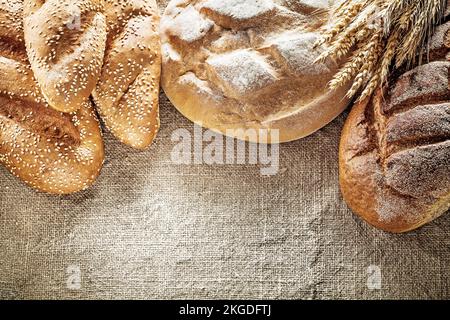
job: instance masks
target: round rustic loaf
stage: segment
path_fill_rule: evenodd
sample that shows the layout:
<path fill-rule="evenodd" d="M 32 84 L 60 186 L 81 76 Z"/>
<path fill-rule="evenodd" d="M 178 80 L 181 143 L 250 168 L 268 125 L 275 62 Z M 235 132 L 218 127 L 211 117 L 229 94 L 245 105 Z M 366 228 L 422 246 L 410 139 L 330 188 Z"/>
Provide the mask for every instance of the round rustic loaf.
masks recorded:
<path fill-rule="evenodd" d="M 281 143 L 307 136 L 326 125 L 344 110 L 349 102 L 345 96 L 348 86 L 331 92 L 326 86 L 338 69 L 338 63 L 330 60 L 320 63 L 313 63 L 324 49 L 315 45 L 318 39 L 317 32 L 327 19 L 330 1 L 243 0 L 172 0 L 167 7 L 161 23 L 163 66 L 162 85 L 169 99 L 190 120 L 216 131 L 250 141 L 255 139 L 238 129 L 279 129 Z"/>
<path fill-rule="evenodd" d="M 343 196 L 353 210 L 372 225 L 391 232 L 405 232 L 418 228 L 445 213 L 450 207 L 450 93 L 449 80 L 450 58 L 449 54 L 450 42 L 450 23 L 446 23 L 437 29 L 431 42 L 429 55 L 432 61 L 403 74 L 387 88 L 378 92 L 371 100 L 367 100 L 355 106 L 350 114 L 343 131 L 340 149 L 340 180 Z"/>

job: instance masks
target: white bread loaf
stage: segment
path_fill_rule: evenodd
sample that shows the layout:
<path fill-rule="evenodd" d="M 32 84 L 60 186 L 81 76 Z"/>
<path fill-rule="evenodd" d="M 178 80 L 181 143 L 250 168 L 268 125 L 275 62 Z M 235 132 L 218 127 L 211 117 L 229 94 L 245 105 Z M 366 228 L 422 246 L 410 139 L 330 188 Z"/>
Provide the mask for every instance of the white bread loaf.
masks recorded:
<path fill-rule="evenodd" d="M 166 9 L 161 24 L 163 64 L 162 86 L 172 103 L 190 120 L 227 135 L 227 130 L 246 129 L 279 129 L 281 142 L 302 138 L 325 126 L 343 111 L 350 102 L 344 97 L 349 87 L 343 87 L 335 91 L 330 91 L 327 85 L 339 68 L 338 62 L 328 60 L 323 63 L 313 63 L 324 48 L 314 46 L 318 38 L 318 31 L 328 18 L 329 1 L 237 0 L 220 1 L 216 0 L 172 0 Z M 255 140 L 250 137 L 228 132 L 228 134 L 246 140 Z"/>

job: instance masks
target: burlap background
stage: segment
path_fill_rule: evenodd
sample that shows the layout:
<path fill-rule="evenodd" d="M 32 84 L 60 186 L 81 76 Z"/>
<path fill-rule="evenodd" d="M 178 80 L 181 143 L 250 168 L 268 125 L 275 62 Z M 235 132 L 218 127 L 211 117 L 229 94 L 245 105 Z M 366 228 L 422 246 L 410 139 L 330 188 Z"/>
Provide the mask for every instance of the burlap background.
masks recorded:
<path fill-rule="evenodd" d="M 180 166 L 171 162 L 170 153 L 174 144 L 170 139 L 173 131 L 180 127 L 193 130 L 192 124 L 184 118 L 162 97 L 162 129 L 153 148 L 140 154 L 122 146 L 106 134 L 107 161 L 98 183 L 91 190 L 67 197 L 54 197 L 36 193 L 11 176 L 5 169 L 0 168 L 0 298 L 148 298 L 152 299 L 191 298 L 285 298 L 289 299 L 312 298 L 450 298 L 450 214 L 417 231 L 403 235 L 392 235 L 373 229 L 351 214 L 342 200 L 338 186 L 338 141 L 346 114 L 310 138 L 280 146 L 282 171 L 275 177 L 262 177 L 257 166 L 212 166 L 204 165 Z M 369 290 L 367 268 L 371 265 L 379 266 L 382 273 L 382 290 Z M 79 289 L 67 285 L 72 268 L 81 270 L 81 285 Z"/>

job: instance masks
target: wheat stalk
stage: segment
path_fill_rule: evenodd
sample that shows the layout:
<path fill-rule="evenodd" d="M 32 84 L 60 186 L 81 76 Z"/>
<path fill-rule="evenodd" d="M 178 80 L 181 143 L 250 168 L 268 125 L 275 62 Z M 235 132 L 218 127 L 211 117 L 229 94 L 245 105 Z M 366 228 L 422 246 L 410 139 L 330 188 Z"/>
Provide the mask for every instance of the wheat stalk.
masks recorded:
<path fill-rule="evenodd" d="M 327 47 L 317 60 L 322 61 L 329 59 L 340 60 L 346 56 L 348 60 L 330 82 L 328 87 L 335 89 L 353 81 L 347 96 L 351 98 L 358 94 L 361 101 L 372 94 L 382 84 L 386 82 L 393 68 L 399 68 L 406 64 L 410 66 L 421 61 L 423 53 L 422 49 L 431 35 L 434 27 L 438 24 L 443 15 L 447 0 L 340 0 L 333 9 L 331 21 L 322 32 L 322 36 L 317 45 L 327 44 Z"/>

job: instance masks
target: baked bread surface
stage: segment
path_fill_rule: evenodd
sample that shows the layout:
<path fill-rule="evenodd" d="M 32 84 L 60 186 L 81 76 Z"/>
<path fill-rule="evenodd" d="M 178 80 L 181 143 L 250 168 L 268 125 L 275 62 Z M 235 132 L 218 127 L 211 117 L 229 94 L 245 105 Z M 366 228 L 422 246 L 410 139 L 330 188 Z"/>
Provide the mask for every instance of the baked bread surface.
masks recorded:
<path fill-rule="evenodd" d="M 16 22 L 22 19 L 22 0 L 0 1 L 0 164 L 4 165 L 10 172 L 21 179 L 30 186 L 40 191 L 57 194 L 68 194 L 83 190 L 93 184 L 100 172 L 104 158 L 104 146 L 99 124 L 93 106 L 88 102 L 83 103 L 76 113 L 64 114 L 48 106 L 33 76 L 32 70 L 27 58 L 23 36 L 22 24 Z"/>
<path fill-rule="evenodd" d="M 211 0 L 172 0 L 168 5 L 162 18 L 161 27 L 163 63 L 162 85 L 171 102 L 190 120 L 216 131 L 243 139 L 253 141 L 255 136 L 249 136 L 235 129 L 279 129 L 281 143 L 307 136 L 329 123 L 346 108 L 349 102 L 345 97 L 348 87 L 343 87 L 336 91 L 330 91 L 326 86 L 338 69 L 338 63 L 330 60 L 320 63 L 313 63 L 324 48 L 314 46 L 318 38 L 318 30 L 328 18 L 329 1 L 292 1 L 252 0 L 248 1 L 232 0 L 227 1 Z"/>
<path fill-rule="evenodd" d="M 25 40 L 28 56 L 34 73 L 42 92 L 50 106 L 60 112 L 73 112 L 78 110 L 89 98 L 98 80 L 103 62 L 106 39 L 106 19 L 104 13 L 103 0 L 23 0 L 24 8 L 24 30 Z"/>
<path fill-rule="evenodd" d="M 113 134 L 125 144 L 138 149 L 144 149 L 151 144 L 159 129 L 159 100 L 161 65 L 160 41 L 159 32 L 159 10 L 154 0 L 105 0 L 105 13 L 107 21 L 107 39 L 105 56 L 100 78 L 93 93 L 95 103 L 104 123 Z"/>
<path fill-rule="evenodd" d="M 373 98 L 357 104 L 350 114 L 343 130 L 340 149 L 340 182 L 343 195 L 352 210 L 375 227 L 393 232 L 405 232 L 418 228 L 445 213 L 450 208 L 450 98 L 449 75 L 450 21 L 438 27 L 431 41 L 429 54 L 431 61 L 399 76 L 389 87 L 379 91 Z"/>

